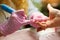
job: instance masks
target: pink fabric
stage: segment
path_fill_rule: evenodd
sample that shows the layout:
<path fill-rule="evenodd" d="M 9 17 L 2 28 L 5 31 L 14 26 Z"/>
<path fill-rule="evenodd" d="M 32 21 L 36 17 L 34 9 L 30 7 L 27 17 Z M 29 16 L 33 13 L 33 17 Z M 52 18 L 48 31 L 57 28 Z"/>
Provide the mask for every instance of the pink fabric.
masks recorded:
<path fill-rule="evenodd" d="M 26 24 L 27 22 L 28 24 L 28 20 L 26 20 L 26 17 L 23 10 L 20 10 L 16 12 L 13 12 L 11 16 L 6 22 L 1 24 L 0 26 L 0 30 L 2 34 L 7 35 L 12 33 L 18 30 L 18 28 L 19 30 L 21 26 Z"/>
<path fill-rule="evenodd" d="M 20 30 L 20 27 L 24 25 L 29 24 L 36 28 L 40 27 L 41 26 L 35 23 L 36 20 L 39 21 L 43 21 L 47 20 L 47 17 L 45 16 L 41 13 L 36 13 L 36 12 L 32 14 L 29 18 L 31 19 L 27 20 L 26 21 L 27 16 L 26 18 L 26 15 L 25 15 L 23 10 L 19 10 L 17 11 L 12 13 L 12 14 L 9 19 L 5 22 L 1 24 L 0 25 L 0 30 L 3 35 L 7 35 L 12 33 L 18 30 L 19 28 Z M 34 19 L 35 21 L 33 21 Z"/>
<path fill-rule="evenodd" d="M 40 27 L 41 26 L 35 23 L 36 21 L 43 22 L 47 21 L 48 17 L 44 15 L 42 15 L 44 14 L 39 12 L 36 12 L 32 13 L 30 17 L 29 17 L 31 21 L 30 24 L 31 25 L 36 28 Z"/>

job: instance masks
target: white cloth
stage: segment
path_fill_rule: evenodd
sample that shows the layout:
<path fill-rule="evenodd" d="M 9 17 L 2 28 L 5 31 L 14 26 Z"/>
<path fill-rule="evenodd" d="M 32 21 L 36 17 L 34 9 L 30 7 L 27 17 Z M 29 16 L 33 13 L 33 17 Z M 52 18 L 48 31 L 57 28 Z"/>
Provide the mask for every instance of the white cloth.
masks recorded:
<path fill-rule="evenodd" d="M 37 34 L 31 32 L 33 34 L 30 34 L 30 30 L 31 29 L 25 29 L 17 31 L 14 33 L 4 37 L 0 37 L 0 40 L 36 40 L 38 39 L 34 39 L 36 38 L 33 36 Z M 40 31 L 39 33 L 38 31 L 39 40 L 60 40 L 60 37 L 58 33 L 56 33 L 54 28 L 48 28 L 48 29 Z M 24 31 L 24 32 L 23 33 L 23 31 Z M 27 33 L 27 34 L 26 35 L 26 33 Z M 22 36 L 22 34 L 23 34 L 23 35 Z M 30 35 L 30 36 L 29 37 L 29 35 Z M 27 36 L 27 37 L 26 38 L 26 36 Z"/>
<path fill-rule="evenodd" d="M 55 32 L 55 28 L 48 28 L 48 29 L 40 31 L 39 33 L 38 31 L 39 39 L 40 40 L 60 40 L 60 33 Z"/>
<path fill-rule="evenodd" d="M 30 28 L 25 29 L 19 30 L 11 34 L 4 37 L 5 36 L 0 37 L 0 40 L 38 40 L 37 37 L 36 33 L 31 31 Z"/>

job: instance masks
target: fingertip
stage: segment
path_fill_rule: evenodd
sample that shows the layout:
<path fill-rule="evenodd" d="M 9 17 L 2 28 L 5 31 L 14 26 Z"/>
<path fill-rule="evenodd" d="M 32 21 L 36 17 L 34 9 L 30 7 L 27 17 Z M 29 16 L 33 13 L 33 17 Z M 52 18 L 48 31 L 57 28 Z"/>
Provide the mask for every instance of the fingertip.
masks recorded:
<path fill-rule="evenodd" d="M 11 13 L 24 13 L 24 9 L 19 9 L 21 10 L 17 10 Z"/>
<path fill-rule="evenodd" d="M 21 10 L 17 10 L 17 12 L 22 11 L 24 11 L 24 9 L 19 9 Z"/>
<path fill-rule="evenodd" d="M 48 3 L 47 7 L 50 12 L 51 12 L 53 8 L 50 3 L 49 5 Z"/>

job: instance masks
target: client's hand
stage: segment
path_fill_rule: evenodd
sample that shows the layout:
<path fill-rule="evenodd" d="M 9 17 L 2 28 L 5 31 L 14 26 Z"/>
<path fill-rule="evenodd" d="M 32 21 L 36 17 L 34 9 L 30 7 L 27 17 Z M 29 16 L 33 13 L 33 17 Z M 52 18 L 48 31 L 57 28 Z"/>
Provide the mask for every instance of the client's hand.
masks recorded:
<path fill-rule="evenodd" d="M 40 13 L 38 10 L 37 12 L 33 12 L 31 16 L 30 17 L 30 21 L 31 19 L 30 25 L 31 25 L 36 28 L 42 27 L 37 23 L 39 22 L 43 22 L 47 21 L 48 17 L 44 15 L 42 14 L 44 13 Z"/>
<path fill-rule="evenodd" d="M 60 26 L 60 10 L 53 8 L 49 3 L 47 7 L 49 11 L 49 20 L 46 21 L 45 24 L 40 23 L 40 26 L 43 27 L 44 25 L 44 28 L 55 27 L 56 27 Z M 42 24 L 42 25 L 41 26 L 41 24 Z"/>
<path fill-rule="evenodd" d="M 47 7 L 49 11 L 49 17 L 50 19 L 47 23 L 46 21 L 47 26 L 52 27 L 56 27 L 60 26 L 60 10 L 53 8 L 49 3 Z"/>

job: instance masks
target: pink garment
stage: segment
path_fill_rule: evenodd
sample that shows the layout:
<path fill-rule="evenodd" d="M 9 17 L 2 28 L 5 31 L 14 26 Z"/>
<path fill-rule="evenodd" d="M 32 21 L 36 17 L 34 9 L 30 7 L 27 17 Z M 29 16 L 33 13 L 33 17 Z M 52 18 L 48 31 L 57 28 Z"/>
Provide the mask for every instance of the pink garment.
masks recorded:
<path fill-rule="evenodd" d="M 26 15 L 25 15 L 23 10 L 20 10 L 16 12 L 13 12 L 9 19 L 4 23 L 0 24 L 0 30 L 3 35 L 7 35 L 12 33 L 18 30 L 19 28 L 20 30 L 20 27 L 24 25 L 30 21 L 26 20 Z"/>
<path fill-rule="evenodd" d="M 34 12 L 30 15 L 29 19 L 31 20 L 30 25 L 31 25 L 36 28 L 39 28 L 41 26 L 35 23 L 37 21 L 42 22 L 47 21 L 48 17 L 43 14 L 43 13 L 38 12 Z"/>
<path fill-rule="evenodd" d="M 41 26 L 35 23 L 36 20 L 39 21 L 46 21 L 47 19 L 48 18 L 41 13 L 37 12 L 31 13 L 33 14 L 29 17 L 30 19 L 29 20 L 25 19 L 27 18 L 26 15 L 25 15 L 23 10 L 19 10 L 17 11 L 12 13 L 12 14 L 9 19 L 5 22 L 1 24 L 0 25 L 0 30 L 3 35 L 7 35 L 12 33 L 18 30 L 19 28 L 20 30 L 20 27 L 24 25 L 29 24 L 34 27 L 37 28 Z M 33 21 L 34 19 L 35 21 Z"/>

